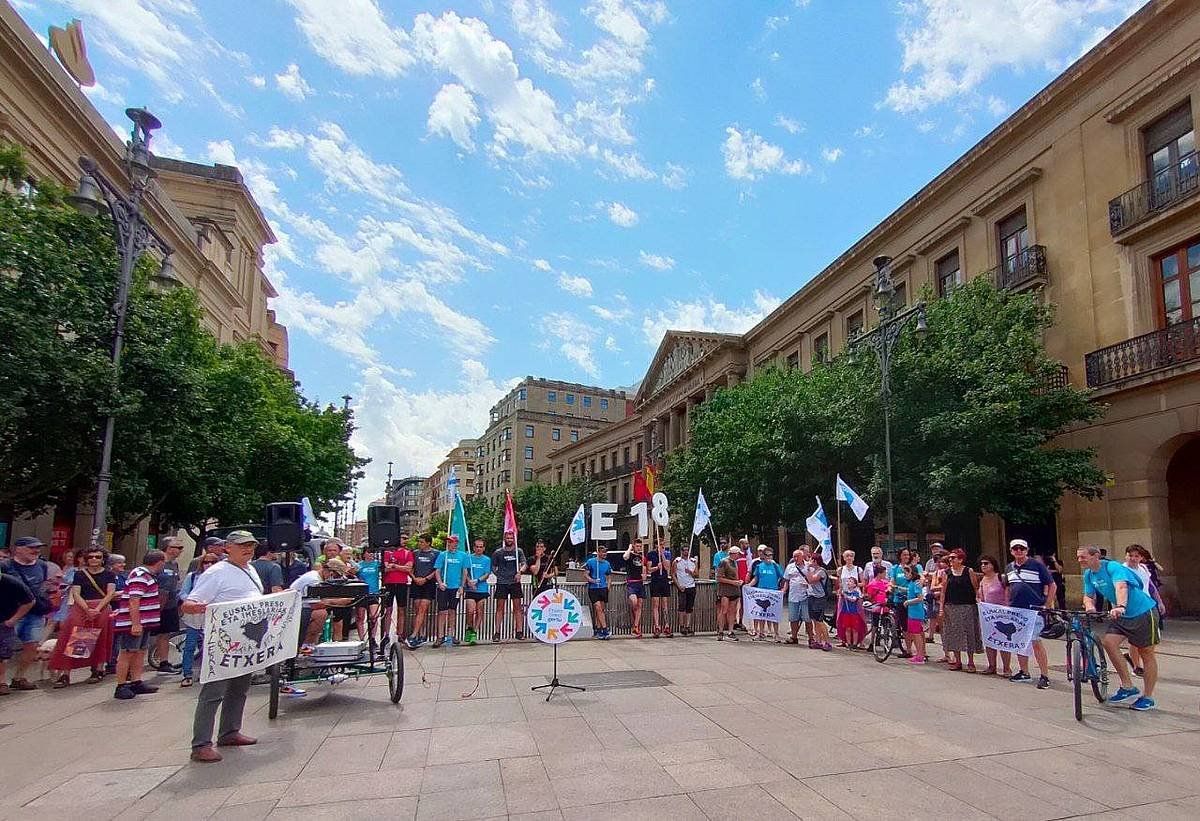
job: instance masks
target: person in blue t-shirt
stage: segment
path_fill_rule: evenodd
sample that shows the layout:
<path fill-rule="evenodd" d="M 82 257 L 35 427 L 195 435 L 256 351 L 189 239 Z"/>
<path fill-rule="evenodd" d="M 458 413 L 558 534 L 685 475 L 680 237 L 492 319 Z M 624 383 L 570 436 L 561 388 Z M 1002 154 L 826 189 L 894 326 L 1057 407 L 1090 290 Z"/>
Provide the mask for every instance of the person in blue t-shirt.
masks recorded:
<path fill-rule="evenodd" d="M 1122 703 L 1132 700 L 1131 709 L 1138 711 L 1152 710 L 1156 705 L 1153 695 L 1158 676 L 1157 660 L 1155 649 L 1160 640 L 1159 623 L 1156 603 L 1144 588 L 1142 578 L 1131 569 L 1115 561 L 1103 558 L 1099 547 L 1085 546 L 1077 549 L 1077 557 L 1083 570 L 1082 576 L 1085 611 L 1095 612 L 1098 593 L 1113 604 L 1105 634 L 1102 641 L 1109 658 L 1119 677 L 1122 686 L 1109 699 L 1109 703 Z M 1143 695 L 1134 685 L 1127 665 L 1120 651 L 1121 641 L 1126 640 L 1139 650 L 1143 664 Z"/>
<path fill-rule="evenodd" d="M 1005 575 L 1009 606 L 1016 608 L 1035 609 L 1045 607 L 1047 601 L 1053 600 L 1056 586 L 1050 572 L 1040 560 L 1029 556 L 1029 544 L 1023 539 L 1018 538 L 1011 540 L 1009 547 L 1013 559 L 1007 567 Z M 1037 683 L 1038 690 L 1050 687 L 1048 658 L 1040 636 L 1043 621 L 1039 615 L 1035 628 L 1032 650 L 1038 665 L 1040 674 Z M 1017 653 L 1019 669 L 1009 680 L 1016 682 L 1027 682 L 1031 680 L 1028 670 L 1030 656 Z"/>
<path fill-rule="evenodd" d="M 761 554 L 761 558 L 756 561 L 750 571 L 747 585 L 768 590 L 781 590 L 783 586 L 783 570 L 778 563 L 774 561 L 773 552 L 770 548 L 764 548 Z M 767 631 L 771 627 L 776 643 L 781 641 L 779 634 L 779 623 L 755 618 L 752 622 L 751 641 L 768 640 Z"/>
<path fill-rule="evenodd" d="M 358 564 L 357 571 L 358 578 L 366 583 L 369 595 L 360 601 L 360 605 L 356 611 L 356 625 L 360 641 L 367 639 L 366 629 L 374 624 L 379 612 L 379 596 L 381 585 L 382 564 L 379 559 L 378 551 L 373 547 L 368 545 L 363 548 L 361 559 Z"/>
<path fill-rule="evenodd" d="M 922 572 L 916 564 L 910 563 L 906 565 L 900 565 L 905 576 L 904 599 L 903 603 L 906 609 L 906 633 L 912 654 L 910 664 L 925 664 L 926 646 L 924 631 L 926 617 L 925 588 L 921 581 Z"/>
<path fill-rule="evenodd" d="M 914 568 L 918 575 L 924 572 L 922 566 L 917 560 L 916 554 L 908 548 L 901 548 L 897 557 L 897 563 L 889 568 L 887 572 L 889 583 L 889 598 L 895 612 L 897 623 L 901 629 L 906 628 L 908 619 L 906 603 L 909 580 L 908 568 Z M 911 657 L 912 651 L 911 643 L 905 629 L 901 658 Z"/>
<path fill-rule="evenodd" d="M 606 557 L 607 551 L 604 545 L 599 544 L 595 556 L 591 557 L 584 563 L 587 585 L 588 598 L 593 612 L 594 632 L 596 639 L 608 639 L 610 635 L 606 619 L 606 607 L 609 597 L 609 586 L 608 577 L 612 571 L 612 567 Z"/>
<path fill-rule="evenodd" d="M 448 647 L 454 645 L 454 640 L 450 634 L 450 628 L 464 582 L 470 560 L 465 553 L 459 550 L 459 539 L 457 535 L 452 534 L 446 537 L 446 549 L 438 554 L 435 564 L 435 577 L 437 584 L 438 628 L 442 638 L 442 646 Z"/>
<path fill-rule="evenodd" d="M 488 581 L 492 568 L 491 556 L 486 555 L 486 541 L 477 537 L 473 544 L 473 551 L 469 559 L 469 575 L 465 594 L 467 611 L 466 616 L 466 644 L 474 646 L 482 623 L 484 608 L 483 602 L 488 598 L 490 590 Z"/>

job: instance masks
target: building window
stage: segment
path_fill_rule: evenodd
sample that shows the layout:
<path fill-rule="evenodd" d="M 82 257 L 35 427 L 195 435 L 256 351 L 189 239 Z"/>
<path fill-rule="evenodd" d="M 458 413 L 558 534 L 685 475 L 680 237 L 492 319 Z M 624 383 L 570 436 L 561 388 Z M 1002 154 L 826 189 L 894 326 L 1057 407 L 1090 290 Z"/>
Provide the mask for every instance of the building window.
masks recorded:
<path fill-rule="evenodd" d="M 630 448 L 626 446 L 623 450 L 624 465 L 630 465 Z"/>
<path fill-rule="evenodd" d="M 1013 273 L 1024 266 L 1024 253 L 1029 247 L 1029 234 L 1026 213 L 1023 205 L 1019 210 L 1000 222 L 997 229 L 1001 262 L 1004 273 Z"/>
<path fill-rule="evenodd" d="M 959 253 L 955 250 L 935 262 L 935 272 L 937 292 L 939 296 L 946 296 L 958 285 L 962 283 Z"/>
<path fill-rule="evenodd" d="M 534 438 L 534 425 L 525 425 L 525 438 Z"/>
<path fill-rule="evenodd" d="M 796 370 L 799 366 L 799 351 L 794 351 L 786 357 L 786 366 L 788 370 Z"/>
<path fill-rule="evenodd" d="M 526 401 L 527 397 L 527 390 L 524 388 L 520 388 L 518 391 L 518 401 Z"/>
<path fill-rule="evenodd" d="M 570 442 L 579 442 L 579 430 L 570 430 Z"/>
<path fill-rule="evenodd" d="M 852 340 L 863 332 L 864 324 L 864 312 L 860 309 L 846 318 L 846 334 L 848 340 Z"/>
<path fill-rule="evenodd" d="M 565 393 L 565 403 L 569 405 L 573 405 L 575 399 L 574 394 L 570 393 Z"/>
<path fill-rule="evenodd" d="M 586 408 L 591 407 L 592 401 L 592 397 L 586 395 L 581 397 L 582 406 Z"/>
<path fill-rule="evenodd" d="M 563 485 L 563 471 L 561 467 L 556 470 L 556 485 Z"/>
<path fill-rule="evenodd" d="M 532 460 L 534 456 L 534 448 L 531 446 L 526 446 L 524 449 L 524 458 L 527 460 Z"/>
<path fill-rule="evenodd" d="M 561 441 L 561 428 L 552 428 L 552 441 Z"/>
<path fill-rule="evenodd" d="M 523 480 L 527 482 L 532 481 L 533 477 L 533 472 L 531 468 L 525 468 L 523 471 Z"/>
<path fill-rule="evenodd" d="M 608 398 L 600 398 L 599 402 L 599 406 L 601 410 L 607 410 L 609 406 Z"/>
<path fill-rule="evenodd" d="M 622 505 L 628 506 L 630 502 L 630 483 L 627 481 L 622 483 Z"/>
<path fill-rule="evenodd" d="M 815 338 L 813 343 L 812 364 L 823 363 L 829 361 L 829 339 L 827 333 L 822 333 Z"/>
<path fill-rule="evenodd" d="M 907 295 L 907 282 L 903 281 L 894 284 L 895 292 L 896 304 L 902 308 L 907 306 L 908 302 Z"/>
<path fill-rule="evenodd" d="M 635 445 L 635 454 L 636 452 L 635 460 L 642 460 L 642 443 L 638 441 Z"/>
<path fill-rule="evenodd" d="M 547 391 L 546 398 L 547 396 L 547 402 L 552 403 L 557 402 L 557 391 Z"/>
<path fill-rule="evenodd" d="M 576 472 L 577 466 L 573 464 L 570 467 L 570 475 L 573 479 L 576 475 Z"/>
<path fill-rule="evenodd" d="M 1151 181 L 1151 199 L 1177 196 L 1177 188 L 1180 178 L 1196 176 L 1197 170 L 1196 146 L 1190 103 L 1186 102 L 1146 128 L 1143 133 L 1145 148 L 1147 178 Z"/>
<path fill-rule="evenodd" d="M 1153 268 L 1157 276 L 1161 301 L 1161 317 L 1166 326 L 1200 317 L 1200 237 L 1155 259 Z"/>
<path fill-rule="evenodd" d="M 608 463 L 607 455 L 602 455 L 600 458 L 600 471 L 607 471 L 607 461 Z"/>

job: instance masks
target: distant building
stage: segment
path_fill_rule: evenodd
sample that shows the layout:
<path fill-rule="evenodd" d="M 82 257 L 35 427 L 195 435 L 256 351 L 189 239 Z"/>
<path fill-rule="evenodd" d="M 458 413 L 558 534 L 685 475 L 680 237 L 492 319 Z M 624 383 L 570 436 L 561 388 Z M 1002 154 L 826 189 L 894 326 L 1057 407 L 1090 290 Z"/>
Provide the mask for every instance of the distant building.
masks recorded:
<path fill-rule="evenodd" d="M 399 515 L 400 530 L 404 533 L 411 535 L 420 531 L 422 527 L 421 499 L 427 478 L 418 476 L 410 476 L 394 480 L 389 488 L 386 496 L 387 504 L 396 506 L 400 508 Z"/>
<path fill-rule="evenodd" d="M 452 468 L 456 469 L 459 492 L 464 501 L 471 499 L 476 495 L 476 461 L 479 442 L 475 439 L 463 439 L 449 451 L 434 473 L 429 477 L 424 486 L 421 504 L 421 529 L 427 528 L 432 518 L 442 512 L 450 510 L 452 499 L 449 483 Z"/>

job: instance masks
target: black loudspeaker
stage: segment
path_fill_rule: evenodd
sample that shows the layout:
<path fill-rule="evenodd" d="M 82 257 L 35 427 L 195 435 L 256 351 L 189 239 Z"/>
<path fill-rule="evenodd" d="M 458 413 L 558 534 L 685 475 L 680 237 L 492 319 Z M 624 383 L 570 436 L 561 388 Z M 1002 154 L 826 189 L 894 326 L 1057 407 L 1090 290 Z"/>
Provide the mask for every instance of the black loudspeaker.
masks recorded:
<path fill-rule="evenodd" d="M 391 505 L 370 505 L 367 510 L 368 544 L 378 549 L 396 548 L 400 537 L 400 507 Z"/>
<path fill-rule="evenodd" d="M 303 545 L 302 516 L 302 507 L 300 503 L 290 502 L 269 503 L 265 509 L 266 533 L 267 543 L 274 551 L 285 551 L 299 548 Z"/>

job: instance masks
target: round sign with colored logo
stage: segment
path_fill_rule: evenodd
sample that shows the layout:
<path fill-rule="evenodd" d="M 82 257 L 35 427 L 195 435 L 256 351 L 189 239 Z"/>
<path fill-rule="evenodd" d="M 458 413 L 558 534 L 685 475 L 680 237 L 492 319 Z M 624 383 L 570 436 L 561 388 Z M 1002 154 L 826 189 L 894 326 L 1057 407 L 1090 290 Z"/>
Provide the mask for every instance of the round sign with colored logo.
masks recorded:
<path fill-rule="evenodd" d="M 578 599 L 570 592 L 559 589 L 551 589 L 535 596 L 528 607 L 527 616 L 527 623 L 530 633 L 539 641 L 551 644 L 559 644 L 574 638 L 583 625 L 582 613 L 583 609 Z"/>

